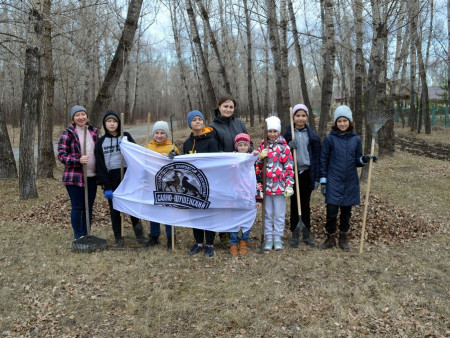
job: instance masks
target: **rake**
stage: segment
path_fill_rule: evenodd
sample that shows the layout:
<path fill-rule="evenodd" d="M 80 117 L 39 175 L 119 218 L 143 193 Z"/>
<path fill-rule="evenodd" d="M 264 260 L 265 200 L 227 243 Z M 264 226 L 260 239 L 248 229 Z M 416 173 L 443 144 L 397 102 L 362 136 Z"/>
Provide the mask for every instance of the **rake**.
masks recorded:
<path fill-rule="evenodd" d="M 375 138 L 376 134 L 386 122 L 392 118 L 392 117 L 388 110 L 386 110 L 378 114 L 370 114 L 367 120 L 366 124 L 370 129 L 372 133 L 371 146 L 368 176 L 364 207 L 363 220 L 361 235 L 360 244 L 360 255 L 363 251 L 364 241 L 366 222 L 367 218 L 368 206 L 370 190 L 371 181 L 372 167 L 375 144 Z"/>

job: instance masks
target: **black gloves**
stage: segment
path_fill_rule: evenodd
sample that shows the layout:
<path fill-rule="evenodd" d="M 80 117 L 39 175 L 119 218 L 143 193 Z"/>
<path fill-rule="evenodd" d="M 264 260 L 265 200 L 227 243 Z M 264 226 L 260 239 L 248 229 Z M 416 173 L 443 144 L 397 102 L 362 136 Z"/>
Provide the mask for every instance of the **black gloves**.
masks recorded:
<path fill-rule="evenodd" d="M 379 158 L 375 155 L 371 156 L 366 154 L 361 157 L 362 163 L 366 164 L 369 163 L 370 159 L 372 158 L 374 163 L 377 163 L 378 159 Z"/>
<path fill-rule="evenodd" d="M 178 155 L 175 151 L 172 150 L 168 155 L 168 158 L 172 160 L 174 157 Z"/>
<path fill-rule="evenodd" d="M 291 150 L 292 151 L 297 149 L 297 142 L 295 140 L 291 140 L 288 145 L 289 145 L 289 147 Z"/>

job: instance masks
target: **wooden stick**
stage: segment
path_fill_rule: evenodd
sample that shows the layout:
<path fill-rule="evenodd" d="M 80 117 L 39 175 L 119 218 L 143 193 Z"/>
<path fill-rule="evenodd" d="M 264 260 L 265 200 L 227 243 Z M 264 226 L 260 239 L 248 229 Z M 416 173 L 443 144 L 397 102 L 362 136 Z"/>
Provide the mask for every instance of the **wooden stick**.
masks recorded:
<path fill-rule="evenodd" d="M 149 111 L 148 115 L 147 124 L 147 128 L 146 139 L 145 148 L 149 147 L 148 146 L 149 140 L 150 126 L 151 118 L 151 114 Z"/>
<path fill-rule="evenodd" d="M 371 157 L 369 161 L 369 169 L 367 185 L 365 199 L 365 201 L 363 219 L 360 244 L 360 251 L 359 249 L 360 255 L 363 251 L 364 239 L 366 223 L 369 199 L 370 188 L 372 169 L 372 161 L 373 163 L 372 157 L 374 153 L 375 139 L 376 138 L 372 137 L 371 150 L 371 154 L 370 152 Z"/>
<path fill-rule="evenodd" d="M 123 212 L 120 213 L 121 217 L 121 229 L 122 243 L 124 246 L 124 216 Z M 124 134 L 124 126 L 123 128 L 124 122 L 124 113 L 121 113 L 121 120 L 120 127 L 121 125 L 120 135 L 120 139 L 123 140 Z M 121 181 L 123 180 L 124 172 L 124 161 L 122 153 L 120 152 L 121 167 L 120 169 Z"/>
<path fill-rule="evenodd" d="M 86 224 L 87 230 L 87 235 L 90 236 L 91 225 L 90 224 L 89 210 L 88 191 L 87 167 L 87 162 L 86 164 L 83 164 L 83 171 L 84 189 L 85 209 Z M 88 128 L 85 124 L 84 129 L 84 133 L 83 138 L 84 142 L 83 147 L 83 155 L 87 155 L 86 150 L 86 142 L 88 130 Z"/>
<path fill-rule="evenodd" d="M 297 198 L 297 206 L 298 210 L 299 220 L 301 220 L 301 205 L 299 189 L 298 167 L 297 158 L 297 151 L 294 151 L 293 154 L 294 161 L 295 177 L 295 186 Z M 292 111 L 292 107 L 290 107 L 290 121 L 292 137 L 292 140 L 295 140 L 295 132 L 293 118 Z"/>

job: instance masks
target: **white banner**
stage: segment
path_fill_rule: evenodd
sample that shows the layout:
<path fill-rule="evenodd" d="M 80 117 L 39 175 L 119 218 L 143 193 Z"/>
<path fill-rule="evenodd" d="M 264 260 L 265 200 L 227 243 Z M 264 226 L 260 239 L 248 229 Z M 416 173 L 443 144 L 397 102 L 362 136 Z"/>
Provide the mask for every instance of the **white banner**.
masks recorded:
<path fill-rule="evenodd" d="M 254 164 L 256 157 L 250 154 L 234 153 L 202 153 L 177 156 L 172 160 L 162 155 L 130 142 L 125 137 L 120 144 L 121 151 L 127 164 L 127 170 L 123 180 L 113 194 L 113 204 L 115 209 L 138 218 L 170 225 L 196 228 L 218 232 L 237 232 L 240 228 L 244 231 L 250 229 L 254 222 L 257 210 L 255 201 L 256 183 Z"/>

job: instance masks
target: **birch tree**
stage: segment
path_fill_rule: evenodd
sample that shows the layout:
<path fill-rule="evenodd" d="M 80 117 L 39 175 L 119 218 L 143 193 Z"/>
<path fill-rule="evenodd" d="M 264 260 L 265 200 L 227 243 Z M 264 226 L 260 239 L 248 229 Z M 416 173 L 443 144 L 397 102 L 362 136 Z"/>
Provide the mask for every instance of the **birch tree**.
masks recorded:
<path fill-rule="evenodd" d="M 324 48 L 323 47 L 322 62 L 322 85 L 321 106 L 318 135 L 322 139 L 326 136 L 327 130 L 327 125 L 330 109 L 333 90 L 333 79 L 334 81 L 333 71 L 335 60 L 334 22 L 333 21 L 333 0 L 321 0 L 321 5 L 323 9 L 323 15 L 322 19 L 323 23 L 323 31 L 322 36 Z"/>
<path fill-rule="evenodd" d="M 36 181 L 34 163 L 34 147 L 35 125 L 39 109 L 40 99 L 42 93 L 41 72 L 41 65 L 42 49 L 41 45 L 43 30 L 43 19 L 41 3 L 32 1 L 29 11 L 29 28 L 25 52 L 25 62 L 24 79 L 21 112 L 21 126 L 19 156 L 19 195 L 22 200 L 26 199 L 37 198 L 38 196 L 36 185 Z"/>
<path fill-rule="evenodd" d="M 308 121 L 311 128 L 316 131 L 315 121 L 314 119 L 312 106 L 310 102 L 307 85 L 303 61 L 302 50 L 299 39 L 299 34 L 297 28 L 296 18 L 291 0 L 288 0 L 288 7 L 294 41 L 294 46 L 297 58 L 297 66 L 299 74 L 303 103 L 307 106 L 310 113 L 310 117 Z"/>
<path fill-rule="evenodd" d="M 43 103 L 40 107 L 38 114 L 38 150 L 37 173 L 37 178 L 53 178 L 53 170 L 56 164 L 55 156 L 53 146 L 53 112 L 54 96 L 55 78 L 53 68 L 52 26 L 51 21 L 51 0 L 42 0 L 43 27 L 42 42 L 42 53 L 43 92 Z"/>
<path fill-rule="evenodd" d="M 211 115 L 216 103 L 216 97 L 213 85 L 210 76 L 205 56 L 201 42 L 200 34 L 198 30 L 193 8 L 190 0 L 185 0 L 186 10 L 189 19 L 190 27 L 191 39 L 194 45 L 201 69 L 201 78 L 205 87 L 206 95 L 206 111 L 204 111 L 208 116 Z"/>

